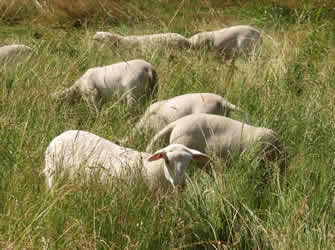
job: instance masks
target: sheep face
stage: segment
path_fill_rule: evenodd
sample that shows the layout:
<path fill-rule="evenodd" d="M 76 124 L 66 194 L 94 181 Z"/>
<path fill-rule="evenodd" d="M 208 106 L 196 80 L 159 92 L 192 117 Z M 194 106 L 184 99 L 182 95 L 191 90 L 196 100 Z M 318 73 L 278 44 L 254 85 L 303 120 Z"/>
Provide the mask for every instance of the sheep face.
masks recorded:
<path fill-rule="evenodd" d="M 97 33 L 93 36 L 93 40 L 97 41 L 98 42 L 110 42 L 115 46 L 117 46 L 121 39 L 121 36 L 108 32 L 95 32 Z"/>
<path fill-rule="evenodd" d="M 173 187 L 178 186 L 184 187 L 185 183 L 185 169 L 192 159 L 198 160 L 199 159 L 204 158 L 207 160 L 210 158 L 205 154 L 204 154 L 199 151 L 188 148 L 186 146 L 179 144 L 172 144 L 158 151 L 151 156 L 147 161 L 154 161 L 160 159 L 164 159 L 165 163 L 164 168 L 164 174 L 166 179 L 171 183 Z"/>

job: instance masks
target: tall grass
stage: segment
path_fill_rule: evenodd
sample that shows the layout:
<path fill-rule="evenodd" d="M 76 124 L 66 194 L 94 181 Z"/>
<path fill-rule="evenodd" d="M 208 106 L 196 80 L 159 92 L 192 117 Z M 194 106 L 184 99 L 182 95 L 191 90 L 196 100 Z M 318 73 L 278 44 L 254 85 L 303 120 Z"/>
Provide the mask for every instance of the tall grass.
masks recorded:
<path fill-rule="evenodd" d="M 168 5 L 168 1 L 133 3 L 132 7 L 122 7 L 120 2 L 110 1 L 101 3 L 112 4 L 111 10 L 106 4 L 105 14 L 119 6 L 125 13 L 137 8 L 138 18 L 132 23 L 131 17 L 96 25 L 104 30 L 111 30 L 123 34 L 157 33 L 175 31 L 187 36 L 205 29 L 217 29 L 225 25 L 248 23 L 262 30 L 264 41 L 259 57 L 251 60 L 237 60 L 235 69 L 213 55 L 204 51 L 157 49 L 150 51 L 102 48 L 94 47 L 91 39 L 96 30 L 95 26 L 85 25 L 73 27 L 74 21 L 59 25 L 46 25 L 45 20 L 38 18 L 39 10 L 27 1 L 20 1 L 22 9 L 14 7 L 11 15 L 3 14 L 2 20 L 9 20 L 8 16 L 18 18 L 13 22 L 4 22 L 0 36 L 0 44 L 23 43 L 34 48 L 37 55 L 14 65 L 5 63 L 0 66 L 0 246 L 4 249 L 199 249 L 224 249 L 228 248 L 259 249 L 335 249 L 335 188 L 334 141 L 335 47 L 334 20 L 326 15 L 318 19 L 312 18 L 315 13 L 308 6 L 289 12 L 294 17 L 288 17 L 287 10 L 276 12 L 281 5 L 267 6 L 244 1 L 238 6 L 233 4 L 221 5 L 219 1 L 206 1 L 196 4 L 192 1 L 174 2 Z M 251 124 L 272 128 L 278 135 L 288 153 L 288 168 L 284 178 L 280 179 L 277 167 L 268 182 L 263 181 L 264 172 L 250 152 L 234 158 L 229 168 L 225 160 L 212 156 L 213 177 L 197 169 L 195 165 L 190 166 L 187 186 L 184 192 L 178 193 L 170 189 L 152 191 L 141 181 L 129 187 L 119 179 L 104 185 L 93 180 L 89 183 L 65 182 L 50 193 L 46 188 L 43 174 L 45 150 L 51 139 L 68 129 L 83 129 L 116 142 L 126 135 L 151 101 L 160 100 L 189 92 L 212 92 L 222 95 L 248 112 Z M 89 68 L 141 57 L 155 66 L 159 77 L 158 96 L 143 106 L 132 110 L 122 103 L 111 108 L 112 102 L 105 105 L 103 113 L 98 116 L 90 112 L 85 103 L 71 104 L 53 102 L 49 97 L 52 92 L 69 86 Z M 78 18 L 90 24 L 95 14 L 77 11 L 73 5 L 58 0 L 58 9 L 64 16 Z M 144 150 L 152 135 L 134 137 L 129 143 L 129 147 Z M 54 2 L 39 1 L 42 5 Z M 26 7 L 33 12 L 22 11 Z M 320 13 L 326 13 L 328 9 L 322 9 Z M 235 119 L 243 119 L 236 114 Z"/>

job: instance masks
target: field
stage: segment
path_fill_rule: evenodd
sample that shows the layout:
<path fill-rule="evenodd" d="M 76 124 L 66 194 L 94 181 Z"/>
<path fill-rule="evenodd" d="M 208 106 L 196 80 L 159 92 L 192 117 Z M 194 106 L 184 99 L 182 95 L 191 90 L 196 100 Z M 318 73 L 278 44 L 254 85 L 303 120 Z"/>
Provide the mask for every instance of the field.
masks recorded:
<path fill-rule="evenodd" d="M 217 0 L 197 1 L 190 0 L 176 1 L 133 0 L 127 1 L 108 0 L 84 1 L 39 1 L 21 0 L 12 1 L 0 0 L 0 46 L 17 43 L 32 47 L 37 54 L 16 64 L 0 63 L 0 248 L 5 249 L 280 249 L 335 249 L 335 18 L 335 4 L 331 1 L 221 1 Z M 141 181 L 132 186 L 127 186 L 120 180 L 107 185 L 92 181 L 88 183 L 66 182 L 51 192 L 46 188 L 43 174 L 45 149 L 53 138 L 66 130 L 73 129 L 86 130 L 113 141 L 118 141 L 131 132 L 133 126 L 150 103 L 190 92 L 212 92 L 223 96 L 246 111 L 252 125 L 271 128 L 277 133 L 288 154 L 287 160 L 288 166 L 284 176 L 280 177 L 275 163 L 273 175 L 264 183 L 264 171 L 250 153 L 234 156 L 231 163 L 211 155 L 214 175 L 210 176 L 191 165 L 186 189 L 181 193 L 171 190 L 151 190 Z M 129 109 L 125 103 L 108 102 L 98 116 L 83 102 L 73 105 L 52 100 L 49 95 L 70 85 L 91 67 L 106 65 L 136 58 L 142 58 L 154 65 L 158 73 L 159 81 L 158 95 L 143 106 Z M 202 31 L 218 29 L 237 24 L 248 24 L 262 31 L 264 43 L 257 55 L 249 60 L 238 59 L 235 67 L 206 51 L 167 49 L 144 50 L 102 47 L 94 46 L 92 38 L 96 31 L 111 31 L 124 35 L 176 32 L 187 37 Z M 143 151 L 153 134 L 132 137 L 127 146 Z M 244 119 L 236 114 L 235 119 Z"/>

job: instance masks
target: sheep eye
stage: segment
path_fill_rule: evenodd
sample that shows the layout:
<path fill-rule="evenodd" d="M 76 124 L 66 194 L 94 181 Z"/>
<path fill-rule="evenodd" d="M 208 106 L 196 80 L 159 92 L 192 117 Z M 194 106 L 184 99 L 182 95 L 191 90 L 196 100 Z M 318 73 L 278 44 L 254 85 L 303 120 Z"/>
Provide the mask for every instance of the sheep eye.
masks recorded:
<path fill-rule="evenodd" d="M 169 165 L 170 164 L 170 160 L 168 159 L 167 155 L 163 154 L 163 158 L 164 158 L 166 164 Z"/>
<path fill-rule="evenodd" d="M 168 165 L 170 165 L 170 160 L 167 158 L 165 158 L 165 163 Z"/>

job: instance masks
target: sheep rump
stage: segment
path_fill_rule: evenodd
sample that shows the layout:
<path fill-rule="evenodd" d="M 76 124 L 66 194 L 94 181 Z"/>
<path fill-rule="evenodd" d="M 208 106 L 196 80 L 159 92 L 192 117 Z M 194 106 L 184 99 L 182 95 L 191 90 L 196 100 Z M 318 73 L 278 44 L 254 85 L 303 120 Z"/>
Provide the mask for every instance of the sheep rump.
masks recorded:
<path fill-rule="evenodd" d="M 0 60 L 12 61 L 13 60 L 18 60 L 18 59 L 28 55 L 33 54 L 33 49 L 25 45 L 19 44 L 14 44 L 12 45 L 8 45 L 0 47 Z"/>

